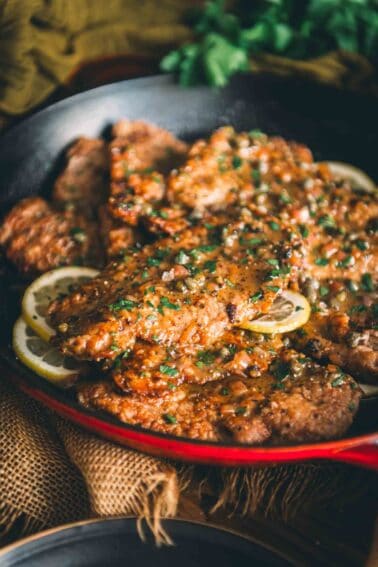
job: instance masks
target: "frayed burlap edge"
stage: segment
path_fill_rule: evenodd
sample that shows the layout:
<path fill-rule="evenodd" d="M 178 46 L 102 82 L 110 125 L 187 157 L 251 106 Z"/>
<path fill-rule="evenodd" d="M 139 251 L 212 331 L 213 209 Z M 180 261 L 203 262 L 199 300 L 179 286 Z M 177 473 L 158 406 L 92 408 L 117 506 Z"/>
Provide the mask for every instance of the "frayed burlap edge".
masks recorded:
<path fill-rule="evenodd" d="M 154 536 L 157 544 L 172 544 L 171 538 L 163 527 L 162 519 L 176 516 L 180 495 L 191 480 L 186 474 L 167 461 L 125 448 L 99 438 L 76 427 L 58 417 L 53 417 L 56 428 L 70 459 L 78 469 L 85 480 L 88 491 L 92 516 L 117 516 L 132 515 L 137 517 L 137 527 L 141 538 L 145 539 L 144 525 L 148 527 Z"/>

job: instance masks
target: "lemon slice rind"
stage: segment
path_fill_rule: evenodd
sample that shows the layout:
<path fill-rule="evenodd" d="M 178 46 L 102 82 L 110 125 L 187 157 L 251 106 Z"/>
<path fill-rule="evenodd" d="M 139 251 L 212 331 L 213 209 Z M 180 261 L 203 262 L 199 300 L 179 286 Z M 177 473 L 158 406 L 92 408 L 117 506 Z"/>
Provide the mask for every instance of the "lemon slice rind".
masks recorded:
<path fill-rule="evenodd" d="M 245 329 L 259 333 L 268 334 L 284 333 L 292 331 L 304 325 L 309 319 L 311 312 L 311 307 L 307 300 L 302 294 L 293 291 L 285 290 L 274 302 L 269 312 L 255 319 L 242 321 L 239 326 Z"/>
<path fill-rule="evenodd" d="M 70 368 L 67 367 L 67 359 L 61 354 L 57 348 L 44 341 L 29 327 L 21 316 L 16 322 L 13 329 L 13 337 L 12 344 L 14 352 L 22 363 L 38 375 L 56 384 L 66 387 L 71 386 L 80 373 L 82 367 L 70 358 Z M 55 359 L 56 363 L 53 364 L 46 359 Z"/>
<path fill-rule="evenodd" d="M 345 179 L 351 182 L 353 188 L 359 188 L 363 189 L 368 192 L 373 192 L 376 188 L 376 184 L 365 172 L 358 168 L 350 164 L 342 162 L 330 161 L 325 162 L 333 174 L 334 175 L 343 179 Z"/>
<path fill-rule="evenodd" d="M 48 304 L 61 293 L 68 292 L 68 285 L 91 279 L 97 275 L 98 271 L 91 268 L 76 266 L 67 266 L 47 272 L 33 281 L 31 285 L 25 291 L 22 301 L 22 315 L 27 324 L 43 339 L 47 342 L 55 333 L 54 329 L 48 324 L 44 311 Z"/>

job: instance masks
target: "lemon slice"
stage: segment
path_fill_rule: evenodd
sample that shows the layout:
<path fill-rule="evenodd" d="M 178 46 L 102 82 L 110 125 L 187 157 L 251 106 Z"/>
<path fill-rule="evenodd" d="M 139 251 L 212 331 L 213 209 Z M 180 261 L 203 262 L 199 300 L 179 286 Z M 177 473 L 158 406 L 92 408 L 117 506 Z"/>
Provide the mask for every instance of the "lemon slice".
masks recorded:
<path fill-rule="evenodd" d="M 364 397 L 373 397 L 378 396 L 378 384 L 376 385 L 368 384 L 359 382 L 359 385 L 364 395 Z"/>
<path fill-rule="evenodd" d="M 40 338 L 27 324 L 21 316 L 16 322 L 13 329 L 13 348 L 20 361 L 40 376 L 54 383 L 66 387 L 72 385 L 82 369 L 82 366 L 78 364 L 75 360 L 64 356 L 57 348 Z"/>
<path fill-rule="evenodd" d="M 288 290 L 283 292 L 274 302 L 269 312 L 253 320 L 244 320 L 239 326 L 245 329 L 260 333 L 269 334 L 290 332 L 302 326 L 308 321 L 311 312 L 311 308 L 306 298 L 302 294 Z"/>
<path fill-rule="evenodd" d="M 336 176 L 349 181 L 354 189 L 363 189 L 368 192 L 371 192 L 375 190 L 376 185 L 372 179 L 364 172 L 358 168 L 352 165 L 346 163 L 340 162 L 326 161 L 327 164 L 332 173 Z"/>
<path fill-rule="evenodd" d="M 54 330 L 48 323 L 46 317 L 47 309 L 50 303 L 59 296 L 69 293 L 73 285 L 83 284 L 97 275 L 98 271 L 94 269 L 90 268 L 75 266 L 68 266 L 49 271 L 38 278 L 26 289 L 22 301 L 22 315 L 27 324 L 43 339 L 47 341 L 55 334 Z"/>

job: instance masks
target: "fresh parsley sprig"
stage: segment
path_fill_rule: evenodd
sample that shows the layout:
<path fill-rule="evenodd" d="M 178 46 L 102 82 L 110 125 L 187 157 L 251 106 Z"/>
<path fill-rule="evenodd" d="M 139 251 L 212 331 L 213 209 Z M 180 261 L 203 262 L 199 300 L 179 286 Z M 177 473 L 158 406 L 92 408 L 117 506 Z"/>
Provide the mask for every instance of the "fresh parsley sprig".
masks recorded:
<path fill-rule="evenodd" d="M 362 54 L 375 62 L 378 58 L 378 19 L 377 0 L 257 0 L 253 2 L 249 0 L 238 0 L 232 12 L 226 12 L 224 0 L 211 0 L 206 2 L 203 9 L 192 12 L 190 21 L 197 40 L 168 53 L 160 63 L 163 71 L 176 73 L 182 86 L 205 83 L 215 86 L 224 86 L 234 73 L 249 70 L 249 55 L 265 52 L 300 59 L 314 57 L 335 49 L 341 49 Z"/>

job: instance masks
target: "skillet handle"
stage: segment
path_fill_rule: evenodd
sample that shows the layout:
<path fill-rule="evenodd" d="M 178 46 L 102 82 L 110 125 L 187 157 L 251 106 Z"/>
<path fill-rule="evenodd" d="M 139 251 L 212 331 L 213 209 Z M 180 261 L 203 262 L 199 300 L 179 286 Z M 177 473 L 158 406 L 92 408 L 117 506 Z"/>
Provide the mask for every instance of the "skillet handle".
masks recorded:
<path fill-rule="evenodd" d="M 339 451 L 333 452 L 329 456 L 331 459 L 343 462 L 357 465 L 372 469 L 378 472 L 378 441 L 373 441 L 347 448 Z"/>

